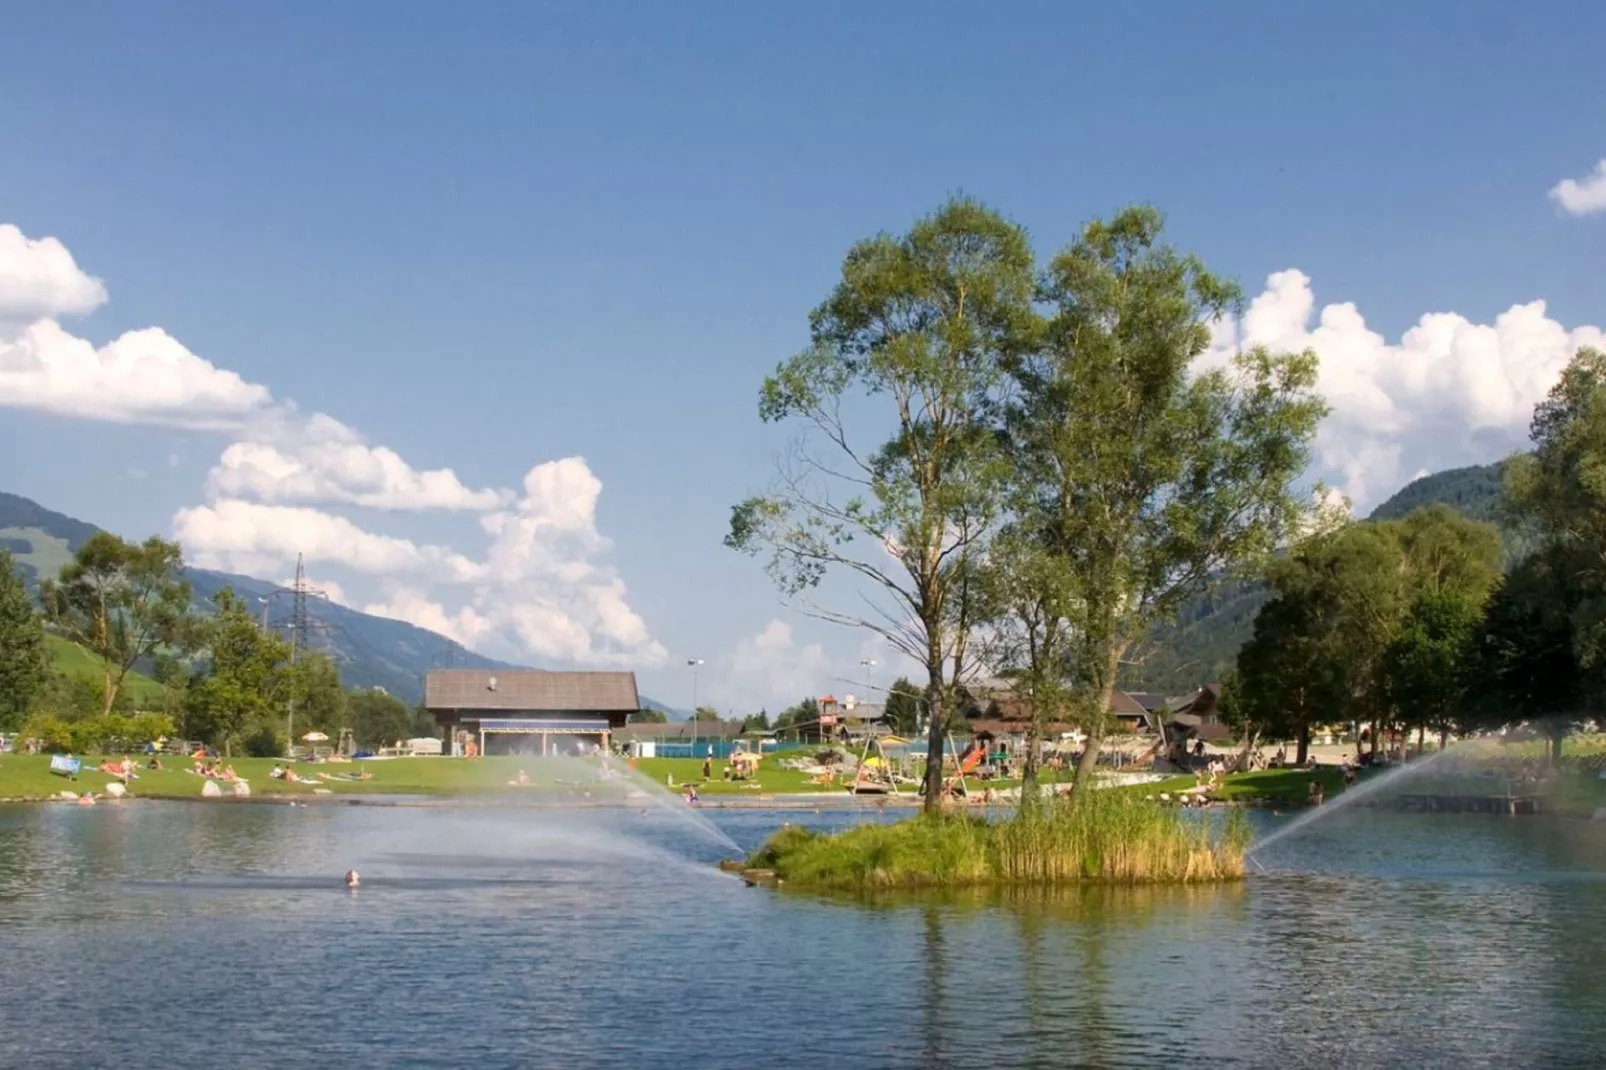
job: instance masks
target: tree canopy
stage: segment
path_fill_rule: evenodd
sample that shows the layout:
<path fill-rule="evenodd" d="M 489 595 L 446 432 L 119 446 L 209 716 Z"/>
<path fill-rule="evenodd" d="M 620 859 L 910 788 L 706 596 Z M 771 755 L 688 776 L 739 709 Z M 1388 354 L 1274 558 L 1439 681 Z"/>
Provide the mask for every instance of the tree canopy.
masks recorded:
<path fill-rule="evenodd" d="M 72 561 L 62 568 L 59 580 L 41 583 L 40 598 L 50 625 L 100 658 L 103 670 L 103 712 L 110 713 L 127 676 L 137 662 L 153 655 L 160 647 L 184 651 L 193 645 L 189 612 L 190 584 L 182 578 L 182 556 L 178 545 L 153 536 L 138 545 L 100 531 L 81 544 Z"/>
<path fill-rule="evenodd" d="M 25 587 L 21 574 L 8 551 L 0 550 L 0 729 L 11 731 L 18 727 L 50 682 L 49 663 L 42 624 Z"/>
<path fill-rule="evenodd" d="M 1038 706 L 1078 701 L 1096 733 L 1124 651 L 1214 575 L 1252 569 L 1307 522 L 1312 502 L 1294 489 L 1324 407 L 1314 393 L 1316 357 L 1251 350 L 1202 368 L 1216 324 L 1237 309 L 1238 291 L 1162 241 L 1159 213 L 1139 206 L 1090 224 L 1041 270 L 1023 229 L 973 201 L 957 198 L 898 237 L 880 235 L 850 249 L 837 288 L 811 315 L 811 346 L 778 369 L 761 388 L 760 418 L 799 422 L 809 433 L 784 464 L 775 490 L 734 507 L 728 545 L 768 556 L 769 571 L 781 590 L 824 619 L 872 629 L 924 667 L 930 753 L 938 753 L 960 687 L 982 664 L 976 645 L 983 637 L 995 648 L 989 662 L 1012 662 Z M 834 572 L 861 589 L 869 613 L 824 606 L 814 597 Z M 940 762 L 927 765 L 926 804 L 938 804 Z M 872 432 L 849 418 L 869 413 Z"/>

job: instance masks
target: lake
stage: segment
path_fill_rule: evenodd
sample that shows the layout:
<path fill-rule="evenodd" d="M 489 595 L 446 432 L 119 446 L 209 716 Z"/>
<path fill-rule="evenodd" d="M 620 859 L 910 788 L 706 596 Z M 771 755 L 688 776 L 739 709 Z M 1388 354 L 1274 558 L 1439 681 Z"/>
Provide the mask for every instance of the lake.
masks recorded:
<path fill-rule="evenodd" d="M 767 1068 L 774 1067 L 1527 1067 L 1599 1065 L 1606 1040 L 1605 822 L 1340 811 L 1270 847 L 1251 879 L 1230 887 L 837 902 L 746 886 L 711 867 L 729 849 L 673 811 L 146 803 L 0 808 L 0 1067 L 210 1066 Z M 710 810 L 703 814 L 746 849 L 786 820 L 830 826 L 878 817 L 865 813 Z M 352 865 L 363 875 L 355 894 L 339 882 Z"/>

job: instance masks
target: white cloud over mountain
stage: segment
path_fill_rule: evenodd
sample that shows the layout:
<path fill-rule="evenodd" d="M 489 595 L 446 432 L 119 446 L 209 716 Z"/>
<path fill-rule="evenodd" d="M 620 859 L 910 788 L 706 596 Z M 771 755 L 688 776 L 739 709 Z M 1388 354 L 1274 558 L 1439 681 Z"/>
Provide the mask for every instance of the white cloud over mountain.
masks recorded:
<path fill-rule="evenodd" d="M 370 532 L 345 517 L 311 508 L 267 505 L 235 499 L 224 499 L 211 504 L 180 509 L 173 519 L 174 534 L 186 549 L 188 558 L 202 567 L 241 572 L 275 572 L 302 554 L 310 561 L 338 564 L 371 575 L 415 574 L 443 582 L 469 582 L 483 577 L 484 567 L 446 548 Z"/>
<path fill-rule="evenodd" d="M 104 284 L 81 270 L 69 251 L 55 238 L 29 239 L 15 226 L 0 224 L 0 405 L 89 419 L 231 433 L 232 440 L 206 478 L 206 502 L 177 511 L 172 525 L 189 558 L 201 566 L 260 575 L 282 575 L 300 555 L 318 569 L 336 566 L 379 579 L 387 595 L 368 604 L 367 611 L 409 621 L 472 645 L 501 642 L 504 653 L 536 660 L 647 667 L 662 662 L 665 651 L 629 604 L 623 579 L 601 559 L 610 545 L 595 524 L 602 483 L 578 456 L 536 465 L 526 475 L 522 490 L 468 487 L 450 468 L 416 469 L 393 449 L 369 443 L 360 432 L 325 414 L 304 415 L 291 403 L 196 355 L 158 327 L 131 331 L 100 347 L 61 328 L 59 317 L 93 311 L 108 299 Z M 483 561 L 453 549 L 368 529 L 335 509 L 479 512 L 485 546 Z M 320 583 L 337 601 L 349 601 L 338 583 Z"/>
<path fill-rule="evenodd" d="M 1532 412 L 1579 346 L 1606 347 L 1606 334 L 1593 325 L 1568 328 L 1549 317 L 1543 300 L 1514 305 L 1489 324 L 1477 324 L 1454 312 L 1426 314 L 1394 343 L 1370 328 L 1354 303 L 1331 304 L 1318 309 L 1308 276 L 1292 269 L 1272 274 L 1239 323 L 1222 324 L 1210 362 L 1221 362 L 1235 346 L 1260 345 L 1288 350 L 1314 349 L 1321 358 L 1319 390 L 1332 408 L 1317 438 L 1317 464 L 1364 511 L 1419 471 L 1483 462 L 1522 446 Z"/>
<path fill-rule="evenodd" d="M 249 497 L 268 502 L 301 503 L 340 503 L 387 510 L 491 510 L 507 502 L 509 492 L 467 488 L 450 468 L 417 471 L 391 448 L 369 445 L 361 434 L 329 416 L 318 414 L 306 420 L 279 420 L 251 429 L 252 438 L 229 445 L 208 475 L 208 490 L 214 497 Z"/>
<path fill-rule="evenodd" d="M 1550 197 L 1570 215 L 1581 216 L 1606 211 L 1606 159 L 1600 159 L 1592 171 L 1582 179 L 1564 179 L 1550 190 Z"/>

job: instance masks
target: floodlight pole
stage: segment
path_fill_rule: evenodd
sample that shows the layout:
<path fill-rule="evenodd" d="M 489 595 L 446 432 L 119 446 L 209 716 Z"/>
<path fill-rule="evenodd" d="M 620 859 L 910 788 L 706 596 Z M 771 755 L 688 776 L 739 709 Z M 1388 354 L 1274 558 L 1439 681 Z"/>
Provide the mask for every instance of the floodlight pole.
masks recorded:
<path fill-rule="evenodd" d="M 693 708 L 691 713 L 692 735 L 691 743 L 693 750 L 692 758 L 696 757 L 695 749 L 697 737 L 697 718 L 698 671 L 700 666 L 704 664 L 704 658 L 688 658 L 686 663 L 692 670 L 693 684 L 692 688 Z"/>

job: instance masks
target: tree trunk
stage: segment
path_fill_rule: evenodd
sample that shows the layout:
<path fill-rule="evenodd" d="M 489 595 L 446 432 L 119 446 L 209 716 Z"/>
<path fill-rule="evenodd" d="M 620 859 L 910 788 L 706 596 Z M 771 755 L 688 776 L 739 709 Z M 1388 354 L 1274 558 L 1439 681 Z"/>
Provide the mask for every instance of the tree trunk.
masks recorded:
<path fill-rule="evenodd" d="M 945 758 L 944 745 L 946 720 L 941 681 L 942 666 L 940 660 L 933 666 L 927 666 L 931 674 L 926 693 L 929 721 L 927 734 L 928 754 L 923 787 L 923 810 L 927 813 L 936 813 L 940 810 Z"/>
<path fill-rule="evenodd" d="M 1096 704 L 1083 753 L 1079 762 L 1073 783 L 1072 800 L 1080 798 L 1096 769 L 1098 761 L 1105 722 L 1109 716 L 1110 700 L 1114 690 L 1120 659 L 1126 648 L 1125 641 L 1110 643 L 1104 675 L 1095 698 Z"/>
<path fill-rule="evenodd" d="M 1040 744 L 1039 716 L 1034 698 L 1031 719 L 1028 726 L 1021 793 L 1021 806 L 1023 810 L 1038 799 L 1038 752 Z"/>
<path fill-rule="evenodd" d="M 1566 732 L 1565 723 L 1560 726 L 1550 729 L 1550 748 L 1547 756 L 1548 764 L 1552 769 L 1556 767 L 1561 763 L 1563 742 Z"/>
<path fill-rule="evenodd" d="M 1306 763 L 1308 757 L 1310 741 L 1310 729 L 1308 723 L 1301 723 L 1298 730 L 1295 763 L 1299 767 L 1303 767 Z"/>
<path fill-rule="evenodd" d="M 1246 733 L 1246 741 L 1228 772 L 1244 772 L 1249 771 L 1250 755 L 1257 750 L 1260 732 L 1258 728 L 1249 728 Z"/>

